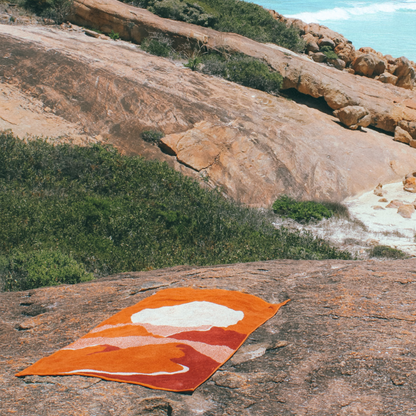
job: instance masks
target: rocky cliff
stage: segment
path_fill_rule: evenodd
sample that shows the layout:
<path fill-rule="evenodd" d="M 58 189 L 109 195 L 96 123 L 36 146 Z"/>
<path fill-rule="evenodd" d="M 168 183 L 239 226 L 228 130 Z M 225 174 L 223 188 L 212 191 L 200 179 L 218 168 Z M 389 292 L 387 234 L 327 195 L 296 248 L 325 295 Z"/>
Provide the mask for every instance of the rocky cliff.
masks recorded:
<path fill-rule="evenodd" d="M 322 99 L 305 99 L 303 95 L 291 95 L 293 99 L 278 97 L 189 70 L 178 63 L 149 55 L 130 43 L 92 38 L 77 29 L 61 30 L 50 28 L 9 26 L 1 25 L 0 77 L 2 81 L 47 107 L 49 113 L 75 125 L 84 135 L 113 143 L 123 151 L 167 161 L 183 172 L 198 178 L 202 176 L 212 186 L 220 186 L 226 194 L 239 201 L 255 206 L 269 206 L 280 193 L 289 193 L 297 197 L 339 200 L 372 188 L 379 183 L 398 181 L 415 166 L 416 158 L 415 149 L 393 141 L 391 136 L 371 129 L 353 131 L 343 127 L 331 113 L 331 108 L 338 109 L 351 104 L 362 105 L 371 113 L 372 124 L 390 131 L 400 122 L 413 123 L 416 111 L 413 107 L 414 92 L 365 78 L 360 78 L 314 62 L 272 45 L 263 45 L 236 35 L 222 34 L 202 28 L 197 29 L 210 34 L 207 42 L 216 43 L 221 39 L 233 48 L 254 56 L 263 57 L 285 76 L 284 86 Z M 158 18 L 146 11 L 122 4 L 117 15 L 137 10 L 163 22 L 167 32 L 198 39 L 190 31 L 194 26 Z M 162 150 L 143 141 L 140 137 L 142 131 L 157 128 L 165 133 Z M 15 129 L 16 123 L 8 123 L 4 114 L 2 126 Z"/>
<path fill-rule="evenodd" d="M 414 368 L 415 320 L 415 260 L 385 262 L 323 261 L 276 261 L 205 268 L 179 268 L 119 275 L 84 284 L 39 289 L 26 292 L 0 293 L 0 360 L 2 371 L 0 377 L 0 414 L 55 416 L 60 415 L 205 415 L 288 415 L 351 416 L 414 415 L 416 397 L 414 387 L 416 376 Z M 292 299 L 277 315 L 254 332 L 235 355 L 191 395 L 152 390 L 139 386 L 80 376 L 15 378 L 14 374 L 41 358 L 69 344 L 121 309 L 136 303 L 162 288 L 186 286 L 197 288 L 218 288 L 245 291 L 273 303 Z"/>

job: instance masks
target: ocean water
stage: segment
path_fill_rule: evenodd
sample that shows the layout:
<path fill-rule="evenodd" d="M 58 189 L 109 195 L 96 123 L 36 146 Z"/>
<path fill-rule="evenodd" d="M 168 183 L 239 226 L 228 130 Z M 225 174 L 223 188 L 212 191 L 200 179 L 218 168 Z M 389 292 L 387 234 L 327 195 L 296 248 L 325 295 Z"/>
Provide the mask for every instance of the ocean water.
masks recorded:
<path fill-rule="evenodd" d="M 371 47 L 384 54 L 389 54 L 395 57 L 405 56 L 416 63 L 416 0 L 409 0 L 385 1 L 334 0 L 330 2 L 322 0 L 256 0 L 252 2 L 267 8 L 272 9 L 286 17 L 298 18 L 308 23 L 314 22 L 328 27 L 349 39 L 357 49 L 361 47 Z"/>

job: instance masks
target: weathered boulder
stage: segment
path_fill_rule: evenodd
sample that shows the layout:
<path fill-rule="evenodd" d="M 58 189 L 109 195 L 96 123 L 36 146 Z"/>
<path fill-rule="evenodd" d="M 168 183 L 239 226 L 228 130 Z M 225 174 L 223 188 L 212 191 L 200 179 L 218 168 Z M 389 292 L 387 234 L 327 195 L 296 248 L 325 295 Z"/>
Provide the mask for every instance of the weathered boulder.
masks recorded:
<path fill-rule="evenodd" d="M 383 185 L 379 183 L 376 187 L 373 192 L 376 196 L 382 197 L 384 194 L 383 188 L 382 190 Z"/>
<path fill-rule="evenodd" d="M 413 140 L 411 135 L 405 130 L 399 126 L 397 126 L 395 130 L 394 136 L 394 140 L 397 141 L 407 144 L 408 144 Z"/>
<path fill-rule="evenodd" d="M 319 52 L 320 49 L 317 43 L 318 38 L 317 38 L 310 34 L 306 35 L 303 39 L 304 39 L 306 43 L 306 51 L 309 52 Z"/>
<path fill-rule="evenodd" d="M 354 47 L 351 43 L 345 42 L 347 43 L 341 43 L 336 46 L 335 51 L 339 58 L 343 60 L 347 66 L 350 65 L 355 58 L 356 56 L 356 52 Z"/>
<path fill-rule="evenodd" d="M 410 135 L 413 140 L 416 140 L 416 122 L 410 122 L 405 120 L 401 120 L 398 124 L 398 128 L 399 127 L 403 130 L 404 130 Z"/>
<path fill-rule="evenodd" d="M 371 123 L 371 116 L 368 111 L 368 110 L 363 107 L 357 106 L 348 106 L 338 110 L 334 111 L 334 115 L 339 118 L 340 121 L 351 129 L 354 130 L 360 127 L 368 127 Z"/>
<path fill-rule="evenodd" d="M 326 61 L 327 59 L 326 55 L 325 54 L 321 52 L 316 52 L 318 53 L 314 53 L 311 55 L 313 60 L 316 62 L 321 63 Z"/>
<path fill-rule="evenodd" d="M 393 74 L 398 77 L 396 84 L 397 86 L 408 89 L 413 89 L 414 84 L 415 80 L 415 70 L 408 59 L 404 57 L 401 57 L 396 60 L 396 68 Z"/>
<path fill-rule="evenodd" d="M 416 193 L 416 177 L 412 176 L 408 177 L 407 176 L 404 182 L 404 186 L 403 189 L 408 192 L 415 193 Z"/>
<path fill-rule="evenodd" d="M 327 37 L 323 37 L 319 39 L 318 44 L 320 48 L 325 47 L 323 46 L 328 46 L 333 49 L 335 48 L 335 44 L 334 41 Z"/>
<path fill-rule="evenodd" d="M 385 71 L 386 66 L 384 61 L 376 55 L 372 53 L 365 53 L 355 59 L 352 63 L 352 67 L 357 74 L 369 77 L 380 75 Z"/>
<path fill-rule="evenodd" d="M 415 274 L 416 260 L 362 261 L 273 261 L 210 267 L 180 267 L 136 273 L 125 273 L 74 286 L 65 285 L 13 293 L 0 293 L 0 357 L 2 369 L 0 379 L 0 414 L 63 416 L 79 414 L 125 416 L 148 415 L 318 415 L 323 416 L 346 415 L 410 415 L 414 413 L 416 373 L 412 369 L 414 364 L 416 283 Z M 165 287 L 215 288 L 241 291 L 258 296 L 271 303 L 292 299 L 276 315 L 251 334 L 237 353 L 191 395 L 145 388 L 139 385 L 106 381 L 93 377 L 71 376 L 28 376 L 19 379 L 13 375 L 40 359 L 68 345 L 117 312 L 142 300 Z"/>
<path fill-rule="evenodd" d="M 344 61 L 343 60 L 338 58 L 339 59 L 327 59 L 328 64 L 329 64 L 333 65 L 336 69 L 341 70 L 343 70 L 344 69 L 346 65 Z"/>
<path fill-rule="evenodd" d="M 397 213 L 403 217 L 404 218 L 411 218 L 413 213 L 414 213 L 415 209 L 413 205 L 414 204 L 402 204 L 398 209 Z"/>
<path fill-rule="evenodd" d="M 377 80 L 384 83 L 388 83 L 394 85 L 396 85 L 398 79 L 399 78 L 393 75 L 388 72 L 385 72 L 380 75 L 376 77 Z"/>

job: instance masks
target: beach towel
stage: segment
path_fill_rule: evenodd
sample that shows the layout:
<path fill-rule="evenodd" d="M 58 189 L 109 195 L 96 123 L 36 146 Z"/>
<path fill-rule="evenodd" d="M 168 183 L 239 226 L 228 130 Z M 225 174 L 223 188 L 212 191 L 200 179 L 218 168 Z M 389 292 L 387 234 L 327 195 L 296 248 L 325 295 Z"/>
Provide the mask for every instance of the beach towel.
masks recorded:
<path fill-rule="evenodd" d="M 285 302 L 278 304 L 270 304 L 255 296 L 235 291 L 215 289 L 205 290 L 189 288 L 176 288 L 162 290 L 134 305 L 124 309 L 100 324 L 83 337 L 49 356 L 41 359 L 15 376 L 38 375 L 79 375 L 99 377 L 106 380 L 139 384 L 150 388 L 180 392 L 193 391 L 206 380 L 225 362 L 231 357 L 253 331 L 273 316 Z"/>

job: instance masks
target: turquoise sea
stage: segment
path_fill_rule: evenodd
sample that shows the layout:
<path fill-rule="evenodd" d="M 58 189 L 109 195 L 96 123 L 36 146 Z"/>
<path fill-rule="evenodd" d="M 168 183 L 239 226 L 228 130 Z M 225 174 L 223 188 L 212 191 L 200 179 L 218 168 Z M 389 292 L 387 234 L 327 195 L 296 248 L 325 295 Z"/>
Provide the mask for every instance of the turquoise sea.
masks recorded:
<path fill-rule="evenodd" d="M 356 48 L 369 46 L 384 54 L 390 54 L 394 57 L 404 56 L 416 62 L 416 0 L 381 1 L 335 0 L 330 1 L 318 0 L 256 0 L 252 2 L 273 10 L 285 16 L 298 18 L 308 23 L 315 22 L 323 25 L 342 34 L 351 41 Z"/>

